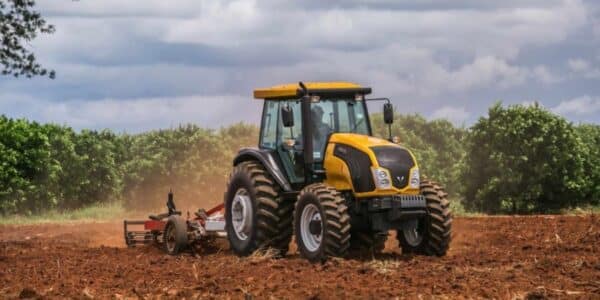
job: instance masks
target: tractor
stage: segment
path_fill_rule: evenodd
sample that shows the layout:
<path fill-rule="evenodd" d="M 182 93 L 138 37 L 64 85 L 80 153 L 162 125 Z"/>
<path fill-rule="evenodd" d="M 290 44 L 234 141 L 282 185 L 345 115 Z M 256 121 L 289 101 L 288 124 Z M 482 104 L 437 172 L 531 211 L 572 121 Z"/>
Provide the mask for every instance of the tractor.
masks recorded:
<path fill-rule="evenodd" d="M 391 137 L 394 110 L 388 98 L 367 99 L 372 89 L 348 82 L 301 82 L 297 84 L 287 84 L 254 90 L 254 99 L 264 100 L 258 148 L 241 148 L 233 161 L 233 170 L 229 178 L 224 198 L 225 229 L 232 251 L 239 256 L 249 255 L 258 250 L 272 249 L 280 256 L 286 255 L 293 235 L 301 256 L 312 262 L 322 262 L 331 257 L 342 257 L 355 250 L 382 251 L 390 230 L 394 230 L 403 253 L 443 256 L 447 252 L 451 239 L 452 218 L 446 193 L 442 186 L 432 181 L 421 179 L 418 164 L 413 154 Z M 389 140 L 373 136 L 367 105 L 371 101 L 383 101 L 383 118 L 389 129 Z"/>

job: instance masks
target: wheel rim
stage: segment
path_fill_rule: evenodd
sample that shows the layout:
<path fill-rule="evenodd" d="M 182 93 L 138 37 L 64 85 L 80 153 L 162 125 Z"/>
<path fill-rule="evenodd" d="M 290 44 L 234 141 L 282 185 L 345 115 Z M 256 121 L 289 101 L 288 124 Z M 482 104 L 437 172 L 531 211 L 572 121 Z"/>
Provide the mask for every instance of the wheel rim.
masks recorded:
<path fill-rule="evenodd" d="M 421 243 L 423 239 L 423 234 L 421 233 L 421 229 L 422 225 L 420 224 L 419 220 L 411 220 L 406 222 L 403 229 L 403 234 L 405 239 L 408 244 L 414 247 L 419 246 Z"/>
<path fill-rule="evenodd" d="M 304 207 L 302 212 L 300 225 L 301 233 L 302 240 L 304 245 L 308 251 L 312 252 L 316 251 L 320 247 L 322 239 L 323 227 L 321 215 L 317 207 L 313 204 L 309 204 Z M 319 233 L 315 234 L 311 233 L 310 226 L 313 221 L 321 222 L 321 228 Z"/>
<path fill-rule="evenodd" d="M 241 240 L 246 240 L 250 234 L 252 226 L 252 202 L 249 194 L 247 190 L 242 188 L 237 191 L 234 197 L 232 204 L 231 212 L 232 216 L 232 223 L 234 231 L 237 237 Z"/>
<path fill-rule="evenodd" d="M 166 240 L 165 238 L 167 249 L 169 252 L 173 252 L 175 248 L 175 227 L 176 226 L 172 225 L 168 227 L 166 234 Z"/>

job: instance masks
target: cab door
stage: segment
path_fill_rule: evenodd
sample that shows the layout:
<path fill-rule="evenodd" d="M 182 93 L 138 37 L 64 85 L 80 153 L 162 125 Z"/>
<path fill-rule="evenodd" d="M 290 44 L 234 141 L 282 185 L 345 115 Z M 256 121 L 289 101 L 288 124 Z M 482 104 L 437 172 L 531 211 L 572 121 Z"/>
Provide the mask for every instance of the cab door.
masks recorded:
<path fill-rule="evenodd" d="M 300 100 L 292 99 L 294 100 L 281 100 L 277 101 L 279 105 L 278 113 L 277 132 L 277 151 L 288 176 L 290 183 L 300 183 L 304 182 L 304 172 L 302 138 L 302 124 Z M 284 127 L 281 116 L 281 108 L 286 106 L 293 110 L 294 124 L 292 127 Z"/>

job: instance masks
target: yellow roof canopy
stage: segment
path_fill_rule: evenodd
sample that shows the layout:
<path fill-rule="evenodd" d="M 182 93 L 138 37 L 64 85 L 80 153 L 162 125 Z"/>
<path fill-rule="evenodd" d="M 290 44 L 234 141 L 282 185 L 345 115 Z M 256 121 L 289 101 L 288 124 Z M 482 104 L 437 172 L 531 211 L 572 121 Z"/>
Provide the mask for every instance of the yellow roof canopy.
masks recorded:
<path fill-rule="evenodd" d="M 341 93 L 356 93 L 369 94 L 372 89 L 363 87 L 358 84 L 349 82 L 338 81 L 334 82 L 303 82 L 309 93 L 313 93 L 315 94 L 339 91 Z M 300 96 L 302 90 L 299 83 L 292 83 L 288 84 L 277 85 L 267 88 L 259 88 L 254 90 L 254 99 L 283 99 L 296 98 Z"/>

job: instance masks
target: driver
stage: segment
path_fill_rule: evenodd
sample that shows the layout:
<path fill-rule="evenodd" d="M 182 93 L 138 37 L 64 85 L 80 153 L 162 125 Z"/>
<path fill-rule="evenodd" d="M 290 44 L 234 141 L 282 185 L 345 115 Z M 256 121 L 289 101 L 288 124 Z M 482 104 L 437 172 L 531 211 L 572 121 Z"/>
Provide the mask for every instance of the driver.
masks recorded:
<path fill-rule="evenodd" d="M 331 127 L 327 123 L 323 122 L 323 118 L 324 110 L 319 106 L 315 105 L 311 110 L 311 115 L 313 127 L 313 141 L 315 153 L 316 152 L 322 153 L 328 134 L 332 132 Z"/>

